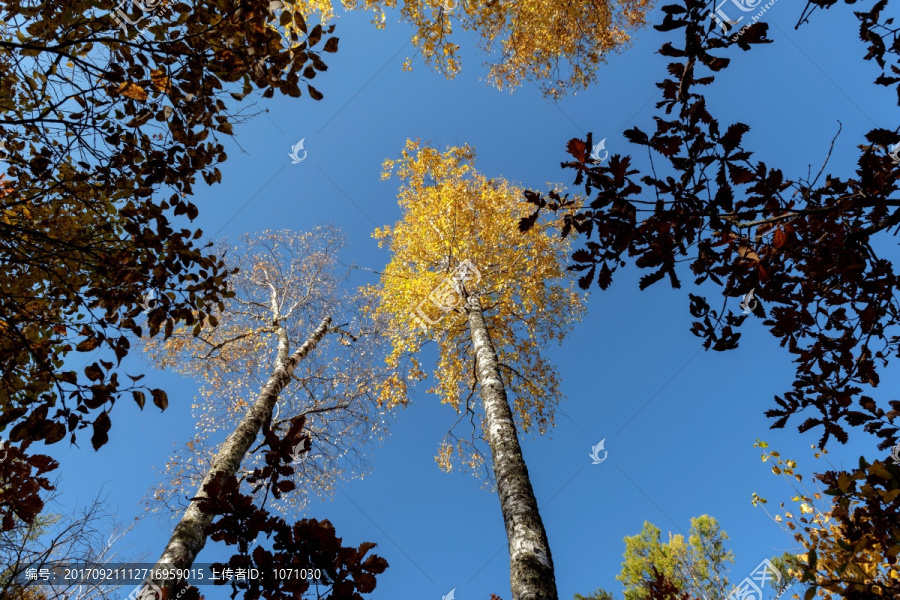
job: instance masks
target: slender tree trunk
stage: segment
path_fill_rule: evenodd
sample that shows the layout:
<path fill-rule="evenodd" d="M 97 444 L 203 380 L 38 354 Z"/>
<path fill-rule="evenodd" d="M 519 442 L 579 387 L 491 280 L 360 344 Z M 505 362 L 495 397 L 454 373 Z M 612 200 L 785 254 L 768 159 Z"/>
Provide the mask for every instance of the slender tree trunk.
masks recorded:
<path fill-rule="evenodd" d="M 486 435 L 491 450 L 493 467 L 507 534 L 510 560 L 512 600 L 558 600 L 553 564 L 548 541 L 517 436 L 514 419 L 500 375 L 498 358 L 490 337 L 480 300 L 476 297 L 469 297 L 466 306 L 469 330 L 475 354 L 477 376 L 486 417 Z"/>
<path fill-rule="evenodd" d="M 225 473 L 227 477 L 236 473 L 245 455 L 257 437 L 265 421 L 271 414 L 280 393 L 290 380 L 291 375 L 298 364 L 322 339 L 330 326 L 331 318 L 327 316 L 306 341 L 294 353 L 289 355 L 289 343 L 285 329 L 279 325 L 277 331 L 279 340 L 275 365 L 272 373 L 253 404 L 247 411 L 234 431 L 224 442 L 194 496 L 204 498 L 203 488 L 217 473 Z M 212 515 L 204 514 L 193 500 L 176 526 L 170 539 L 155 568 L 162 569 L 190 569 L 197 555 L 206 544 L 205 528 L 212 522 Z M 169 593 L 163 597 L 172 598 L 177 581 L 151 581 L 161 589 L 168 587 Z M 154 588 L 149 584 L 144 584 L 148 599 L 154 597 L 148 592 Z"/>

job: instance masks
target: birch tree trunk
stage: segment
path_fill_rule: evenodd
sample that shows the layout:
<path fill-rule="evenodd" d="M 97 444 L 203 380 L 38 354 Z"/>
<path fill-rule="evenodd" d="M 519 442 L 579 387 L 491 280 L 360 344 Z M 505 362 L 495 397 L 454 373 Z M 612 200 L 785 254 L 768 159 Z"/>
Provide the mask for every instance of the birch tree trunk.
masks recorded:
<path fill-rule="evenodd" d="M 280 393 L 290 380 L 291 375 L 299 363 L 322 339 L 330 326 L 331 318 L 327 316 L 304 343 L 293 354 L 289 354 L 289 341 L 285 328 L 277 324 L 278 348 L 273 372 L 260 391 L 256 400 L 247 411 L 234 431 L 224 442 L 197 490 L 195 497 L 204 498 L 203 488 L 218 472 L 230 477 L 236 473 L 245 455 L 257 437 L 265 420 L 270 417 Z M 190 569 L 197 555 L 204 546 L 206 539 L 205 530 L 212 520 L 212 515 L 204 514 L 193 500 L 176 526 L 168 543 L 154 569 Z M 141 590 L 148 598 L 152 598 L 153 585 L 169 591 L 163 598 L 172 598 L 177 580 L 152 580 Z"/>
<path fill-rule="evenodd" d="M 499 361 L 486 324 L 480 300 L 476 297 L 469 297 L 466 306 L 469 331 L 475 354 L 477 375 L 486 417 L 486 433 L 492 456 L 492 460 L 508 541 L 510 560 L 512 600 L 558 600 L 553 564 L 548 541 L 517 436 L 513 415 L 499 371 Z"/>

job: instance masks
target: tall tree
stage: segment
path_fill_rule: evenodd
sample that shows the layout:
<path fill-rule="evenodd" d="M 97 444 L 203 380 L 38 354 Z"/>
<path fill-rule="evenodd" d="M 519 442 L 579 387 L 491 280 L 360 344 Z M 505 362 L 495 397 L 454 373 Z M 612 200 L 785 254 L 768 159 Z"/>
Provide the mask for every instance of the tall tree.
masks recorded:
<path fill-rule="evenodd" d="M 715 519 L 707 515 L 691 519 L 691 527 L 687 536 L 670 533 L 668 542 L 660 542 L 661 529 L 646 521 L 640 534 L 624 538 L 626 547 L 621 572 L 616 578 L 624 584 L 624 600 L 647 600 L 649 596 L 647 588 L 656 577 L 654 571 L 661 573 L 681 590 L 697 598 L 724 598 L 728 590 L 727 563 L 733 563 L 733 553 L 724 546 L 728 536 L 719 526 Z"/>
<path fill-rule="evenodd" d="M 309 436 L 309 449 L 293 467 L 303 486 L 299 493 L 288 496 L 295 510 L 308 492 L 331 492 L 339 478 L 362 474 L 368 467 L 365 449 L 386 433 L 387 415 L 378 405 L 374 390 L 385 369 L 377 362 L 382 340 L 370 323 L 362 323 L 360 299 L 349 297 L 342 288 L 345 278 L 339 265 L 344 238 L 334 226 L 321 226 L 307 232 L 280 231 L 244 236 L 238 244 L 221 243 L 216 249 L 237 272 L 229 279 L 236 296 L 226 301 L 225 310 L 215 312 L 216 328 L 206 328 L 195 337 L 190 330 L 176 330 L 168 340 L 150 339 L 145 347 L 156 368 L 175 371 L 203 383 L 192 407 L 199 432 L 167 462 L 165 477 L 153 490 L 148 503 L 155 509 L 184 510 L 174 503 L 197 490 L 223 439 L 233 433 L 235 421 L 245 414 L 254 395 L 271 376 L 277 341 L 275 321 L 286 330 L 293 346 L 305 340 L 305 328 L 328 315 L 337 323 L 293 371 L 290 384 L 279 394 L 270 426 L 276 432 L 302 415 L 305 419 L 304 433 Z M 242 475 L 263 464 L 261 453 L 250 453 L 242 463 Z"/>
<path fill-rule="evenodd" d="M 900 304 L 896 300 L 900 277 L 881 243 L 900 222 L 900 200 L 897 195 L 900 173 L 890 152 L 900 137 L 896 131 L 875 127 L 859 141 L 855 176 L 845 177 L 826 173 L 832 149 L 822 149 L 826 159 L 815 176 L 786 177 L 789 170 L 755 160 L 743 137 L 751 128 L 743 123 L 720 123 L 702 92 L 715 84 L 715 73 L 727 68 L 737 47 L 746 52 L 765 42 L 768 25 L 760 21 L 739 31 L 713 19 L 705 0 L 679 0 L 663 7 L 664 20 L 654 28 L 683 37 L 664 44 L 659 53 L 674 59 L 658 87 L 663 91 L 652 133 L 634 126 L 624 136 L 649 154 L 649 167 L 637 169 L 631 156 L 612 155 L 604 164 L 591 158 L 593 138 L 570 140 L 567 150 L 574 160 L 562 164 L 593 199 L 583 204 L 558 194 L 525 193 L 526 200 L 540 210 L 560 211 L 563 233 L 583 236 L 585 244 L 572 255 L 585 290 L 593 283 L 608 289 L 617 269 L 629 263 L 650 271 L 640 281 L 641 290 L 666 279 L 677 289 L 684 277 L 721 286 L 722 307 L 716 310 L 703 295 L 689 294 L 694 334 L 704 339 L 704 347 L 720 351 L 738 346 L 740 325 L 759 319 L 794 358 L 796 374 L 792 389 L 774 399 L 777 406 L 765 413 L 781 428 L 792 418 L 807 416 L 797 427 L 801 432 L 821 427 L 820 448 L 833 437 L 843 443 L 848 439 L 848 427 L 861 427 L 880 438 L 880 450 L 896 445 L 900 401 L 891 400 L 886 410 L 864 391 L 879 384 L 878 370 L 900 353 Z M 883 70 L 874 83 L 900 89 L 900 78 L 895 77 L 899 45 L 885 45 L 881 36 L 893 31 L 890 18 L 881 16 L 887 1 L 879 1 L 867 12 L 856 12 L 861 38 L 868 46 L 864 60 L 875 60 Z M 824 7 L 837 2 L 822 0 L 806 5 Z M 522 231 L 530 229 L 531 218 L 522 220 Z"/>
<path fill-rule="evenodd" d="M 325 227 L 308 233 L 270 232 L 248 237 L 239 245 L 219 248 L 233 274 L 234 295 L 211 318 L 216 326 L 199 332 L 176 331 L 165 341 L 150 342 L 150 351 L 158 366 L 201 377 L 205 385 L 198 408 L 202 437 L 190 445 L 195 477 L 175 473 L 174 493 L 192 485 L 195 491 L 158 563 L 187 570 L 207 541 L 216 512 L 205 509 L 203 505 L 223 501 L 210 498 L 210 488 L 222 494 L 240 493 L 229 489 L 232 480 L 250 492 L 263 510 L 273 489 L 275 501 L 299 487 L 288 480 L 276 487 L 260 485 L 263 473 L 296 475 L 305 488 L 330 486 L 355 446 L 363 447 L 370 435 L 381 429 L 375 394 L 379 371 L 369 366 L 378 337 L 356 323 L 356 334 L 332 322 L 350 316 L 354 302 L 342 299 L 336 268 L 342 240 L 336 230 Z M 282 471 L 281 458 L 290 463 L 290 472 Z M 217 452 L 207 454 L 200 449 L 217 445 Z M 260 447 L 250 450 L 261 434 Z M 229 434 L 224 440 L 216 433 Z"/>
<path fill-rule="evenodd" d="M 301 95 L 299 84 L 327 68 L 315 49 L 326 32 L 318 25 L 308 30 L 299 3 L 287 1 L 274 13 L 268 0 L 204 0 L 189 3 L 124 2 L 108 13 L 93 1 L 4 3 L 0 20 L 0 135 L 7 181 L 0 203 L 0 429 L 13 425 L 9 439 L 56 442 L 84 427 L 92 427 L 91 443 L 96 449 L 107 441 L 112 404 L 128 390 L 142 404 L 138 375 L 123 383 L 117 366 L 128 353 L 133 335 L 171 333 L 179 323 L 202 328 L 211 309 L 228 296 L 221 262 L 196 244 L 203 231 L 176 225 L 183 214 L 193 221 L 199 210 L 190 200 L 198 175 L 209 185 L 222 180 L 217 165 L 227 158 L 220 136 L 232 134 L 234 124 L 249 117 L 237 103 L 257 90 L 267 99 L 277 91 L 293 98 Z M 141 302 L 152 289 L 161 300 L 143 323 Z M 154 403 L 163 410 L 168 402 L 162 390 L 151 390 Z M 332 36 L 320 49 L 336 52 L 338 41 Z M 317 89 L 307 87 L 311 98 L 322 98 Z"/>
<path fill-rule="evenodd" d="M 691 519 L 691 527 L 687 536 L 669 533 L 669 541 L 661 542 L 661 529 L 646 521 L 638 535 L 624 537 L 625 549 L 620 573 L 616 577 L 623 585 L 623 599 L 630 600 L 722 600 L 748 598 L 757 598 L 757 594 L 751 590 L 748 595 L 741 591 L 743 582 L 731 587 L 728 578 L 729 564 L 734 562 L 734 555 L 727 547 L 728 536 L 719 526 L 716 519 L 707 515 Z M 799 579 L 788 571 L 797 563 L 791 555 L 771 559 L 771 566 L 779 570 L 779 577 L 767 577 L 770 587 L 780 595 Z M 615 600 L 615 595 L 600 588 L 586 597 L 576 593 L 575 600 Z M 755 587 L 762 581 L 758 578 L 752 580 Z"/>
<path fill-rule="evenodd" d="M 541 223 L 527 238 L 514 237 L 516 223 L 523 214 L 523 205 L 512 201 L 522 191 L 504 180 L 488 179 L 474 169 L 475 153 L 468 145 L 442 152 L 409 140 L 399 161 L 386 160 L 384 178 L 394 172 L 403 183 L 398 197 L 404 218 L 393 226 L 377 230 L 375 235 L 392 253 L 378 287 L 369 290 L 380 299 L 376 315 L 386 320 L 392 347 L 387 363 L 396 370 L 381 389 L 382 400 L 390 405 L 408 403 L 407 381 L 426 378 L 415 354 L 430 337 L 436 341 L 439 353 L 434 391 L 472 424 L 472 438 L 465 448 L 461 440 L 455 450 L 475 468 L 481 457 L 474 443 L 476 436 L 487 442 L 508 539 L 513 600 L 554 600 L 557 596 L 551 552 L 516 430 L 545 432 L 551 424 L 560 394 L 556 372 L 541 354 L 548 342 L 559 341 L 582 312 L 582 300 L 565 270 L 566 243 Z M 445 442 L 438 461 L 449 470 L 454 448 Z M 477 388 L 482 403 L 471 401 Z"/>
<path fill-rule="evenodd" d="M 474 33 L 479 41 L 478 45 L 489 57 L 488 82 L 500 89 L 513 89 L 528 81 L 534 82 L 547 96 L 555 98 L 586 88 L 597 80 L 597 70 L 609 54 L 622 51 L 630 42 L 631 34 L 645 24 L 645 17 L 652 4 L 649 0 L 602 0 L 598 2 L 553 3 L 547 0 L 523 0 L 515 2 L 456 0 L 404 0 L 400 5 L 401 18 L 415 27 L 413 43 L 422 54 L 427 64 L 451 78 L 460 72 L 459 44 L 454 41 L 461 31 Z M 376 15 L 372 22 L 384 29 L 388 10 L 399 4 L 392 0 L 342 0 L 346 8 L 372 10 Z M 310 0 L 311 9 L 327 19 L 332 14 L 331 2 L 327 0 Z M 411 70 L 411 60 L 407 59 L 404 69 Z"/>

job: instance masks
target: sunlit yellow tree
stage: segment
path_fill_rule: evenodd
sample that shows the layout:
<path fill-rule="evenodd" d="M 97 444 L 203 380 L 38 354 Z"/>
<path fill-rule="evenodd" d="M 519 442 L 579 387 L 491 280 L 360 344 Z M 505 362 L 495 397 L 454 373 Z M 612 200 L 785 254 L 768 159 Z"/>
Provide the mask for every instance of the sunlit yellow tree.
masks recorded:
<path fill-rule="evenodd" d="M 385 162 L 385 179 L 393 173 L 403 181 L 398 198 L 404 217 L 392 227 L 376 230 L 375 237 L 392 252 L 378 287 L 369 290 L 379 298 L 378 315 L 386 320 L 392 347 L 387 363 L 394 371 L 381 388 L 381 400 L 391 406 L 408 402 L 408 382 L 426 378 L 416 354 L 425 342 L 435 339 L 439 353 L 434 391 L 472 425 L 471 443 L 456 442 L 456 454 L 474 468 L 479 464 L 478 439 L 488 443 L 508 539 L 513 600 L 555 600 L 557 596 L 551 553 L 517 435 L 517 430 L 545 432 L 551 425 L 560 393 L 556 370 L 543 358 L 542 351 L 551 341 L 560 341 L 583 312 L 583 298 L 574 288 L 566 268 L 567 242 L 541 222 L 527 236 L 517 233 L 517 222 L 529 212 L 518 187 L 499 179 L 488 179 L 474 169 L 475 152 L 468 145 L 443 152 L 410 140 L 399 160 Z M 438 456 L 439 464 L 450 469 L 455 447 L 445 442 Z M 472 399 L 477 390 L 481 403 Z"/>
<path fill-rule="evenodd" d="M 462 0 L 402 0 L 399 14 L 416 28 L 412 40 L 425 58 L 426 63 L 452 78 L 460 71 L 459 45 L 451 40 L 451 35 L 460 35 L 460 30 L 476 32 L 482 50 L 488 54 L 488 81 L 501 89 L 517 87 L 527 80 L 536 82 L 545 94 L 555 97 L 585 88 L 595 80 L 598 66 L 604 62 L 606 55 L 620 50 L 629 44 L 632 32 L 645 24 L 646 13 L 652 5 L 651 0 L 604 0 L 562 3 L 549 0 L 519 0 L 513 2 Z M 374 10 L 376 24 L 383 29 L 389 11 L 399 6 L 397 0 L 342 0 L 345 8 Z M 308 9 L 326 19 L 331 16 L 332 6 L 330 0 L 308 0 Z"/>

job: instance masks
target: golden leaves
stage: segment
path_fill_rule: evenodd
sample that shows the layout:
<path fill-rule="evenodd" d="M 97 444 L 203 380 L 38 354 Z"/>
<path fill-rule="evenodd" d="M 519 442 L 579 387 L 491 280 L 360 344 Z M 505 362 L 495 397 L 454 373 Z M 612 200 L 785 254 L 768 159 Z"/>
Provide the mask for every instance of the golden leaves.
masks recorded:
<path fill-rule="evenodd" d="M 146 101 L 148 97 L 148 94 L 144 88 L 133 82 L 128 81 L 121 83 L 117 90 L 118 93 L 124 97 L 139 101 Z"/>
<path fill-rule="evenodd" d="M 164 93 L 168 93 L 171 87 L 169 77 L 161 70 L 151 70 L 151 82 L 153 87 L 157 90 Z M 144 98 L 146 100 L 146 93 Z"/>
<path fill-rule="evenodd" d="M 818 478 L 831 489 L 827 490 L 828 502 L 823 500 L 823 494 L 797 485 L 803 479 L 795 472 L 797 465 L 795 461 L 781 458 L 777 452 L 766 450 L 762 456 L 763 462 L 774 461 L 773 471 L 785 477 L 796 493 L 790 498 L 798 510 L 785 510 L 785 502 L 780 503 L 782 514 L 769 515 L 786 530 L 800 546 L 794 553 L 794 561 L 786 563 L 791 578 L 813 582 L 817 596 L 825 598 L 841 597 L 847 590 L 863 590 L 867 592 L 886 583 L 895 589 L 898 581 L 892 563 L 898 546 L 883 543 L 891 537 L 882 535 L 883 531 L 869 511 L 876 503 L 865 503 L 852 496 L 841 496 L 849 491 L 857 479 L 865 479 L 866 475 L 858 471 L 851 474 L 840 472 L 836 482 L 827 474 Z M 868 467 L 868 476 L 883 479 L 883 463 L 877 461 Z M 882 502 L 891 502 L 900 494 L 900 490 L 878 490 Z M 874 489 L 867 483 L 856 489 L 864 496 L 872 497 Z M 754 494 L 754 504 L 766 502 Z M 766 448 L 767 444 L 757 441 L 755 447 Z M 819 459 L 824 452 L 818 450 L 813 456 Z"/>
<path fill-rule="evenodd" d="M 630 32 L 645 25 L 646 14 L 651 6 L 650 0 L 604 0 L 600 2 L 559 3 L 548 0 L 518 0 L 514 2 L 459 2 L 453 11 L 447 11 L 436 0 L 405 0 L 401 7 L 401 16 L 415 27 L 412 43 L 422 52 L 427 64 L 451 78 L 460 72 L 459 45 L 451 41 L 454 29 L 478 33 L 480 47 L 491 55 L 488 78 L 491 84 L 501 89 L 516 88 L 526 80 L 536 81 L 547 96 L 559 97 L 571 90 L 584 89 L 596 79 L 596 70 L 609 53 L 618 51 L 630 42 Z M 384 28 L 385 10 L 397 6 L 396 0 L 343 0 L 344 8 L 372 10 L 376 26 Z M 310 2 L 308 6 L 325 17 L 330 8 Z M 408 58 L 403 70 L 411 70 Z"/>
<path fill-rule="evenodd" d="M 425 339 L 435 339 L 439 350 L 435 386 L 430 390 L 459 412 L 476 410 L 470 398 L 474 382 L 471 344 L 462 302 L 448 287 L 464 265 L 472 264 L 479 274 L 463 281 L 467 293 L 479 295 L 498 355 L 505 368 L 518 425 L 526 432 L 534 427 L 542 433 L 552 425 L 554 409 L 560 395 L 555 369 L 540 355 L 548 341 L 562 339 L 569 326 L 583 313 L 583 297 L 576 292 L 567 270 L 568 244 L 549 223 L 540 223 L 528 234 L 518 233 L 518 221 L 530 212 L 522 198 L 522 189 L 502 179 L 490 179 L 475 170 L 475 151 L 469 146 L 448 148 L 444 153 L 415 141 L 408 141 L 398 160 L 385 160 L 383 178 L 397 177 L 402 182 L 397 201 L 403 210 L 403 219 L 390 227 L 378 228 L 372 235 L 392 251 L 391 260 L 384 270 L 380 286 L 366 290 L 380 299 L 377 314 L 389 322 L 392 351 L 387 360 L 395 369 L 407 371 L 390 379 L 380 390 L 382 401 L 394 405 L 407 402 L 407 382 L 425 378 L 414 356 Z M 444 449 L 437 459 L 443 468 L 451 455 Z M 482 464 L 473 457 L 469 466 Z M 423 330 L 423 323 L 430 325 L 428 333 Z"/>

